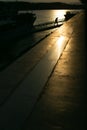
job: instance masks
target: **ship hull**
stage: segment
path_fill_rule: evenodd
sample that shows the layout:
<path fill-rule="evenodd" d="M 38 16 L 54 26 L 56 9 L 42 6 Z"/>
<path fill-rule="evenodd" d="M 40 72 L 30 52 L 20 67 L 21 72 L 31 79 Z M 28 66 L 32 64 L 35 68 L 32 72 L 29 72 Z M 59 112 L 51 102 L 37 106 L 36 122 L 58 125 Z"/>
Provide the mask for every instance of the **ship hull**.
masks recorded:
<path fill-rule="evenodd" d="M 4 19 L 4 18 L 0 20 L 0 33 L 2 31 L 6 31 L 14 29 L 18 28 L 17 29 L 21 27 L 22 28 L 24 28 L 26 26 L 31 29 L 32 28 L 34 23 L 36 19 L 36 15 L 31 13 L 27 13 L 25 14 L 18 14 L 14 15 L 14 18 L 13 16 L 9 18 L 9 17 L 6 19 Z"/>

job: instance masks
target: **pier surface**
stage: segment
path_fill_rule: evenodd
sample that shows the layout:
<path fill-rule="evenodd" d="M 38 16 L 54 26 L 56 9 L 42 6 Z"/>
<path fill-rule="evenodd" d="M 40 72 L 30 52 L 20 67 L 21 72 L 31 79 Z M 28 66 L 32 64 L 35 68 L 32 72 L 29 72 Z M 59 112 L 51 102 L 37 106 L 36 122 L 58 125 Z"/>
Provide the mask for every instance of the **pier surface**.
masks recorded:
<path fill-rule="evenodd" d="M 0 130 L 57 130 L 85 130 L 86 120 L 86 84 L 85 86 L 86 80 L 86 45 L 85 45 L 84 12 L 81 12 L 66 22 L 61 27 L 57 29 L 51 34 L 34 47 L 29 51 L 19 58 L 13 63 L 7 67 L 7 68 L 0 72 Z"/>

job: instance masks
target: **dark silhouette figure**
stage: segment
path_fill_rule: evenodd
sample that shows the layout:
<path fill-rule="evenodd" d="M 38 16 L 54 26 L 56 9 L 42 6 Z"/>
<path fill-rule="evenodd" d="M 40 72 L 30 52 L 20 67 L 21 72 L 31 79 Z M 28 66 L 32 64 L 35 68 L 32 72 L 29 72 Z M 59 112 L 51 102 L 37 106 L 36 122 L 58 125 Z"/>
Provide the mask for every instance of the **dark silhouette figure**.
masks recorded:
<path fill-rule="evenodd" d="M 58 24 L 58 16 L 55 20 L 55 24 L 59 25 Z"/>

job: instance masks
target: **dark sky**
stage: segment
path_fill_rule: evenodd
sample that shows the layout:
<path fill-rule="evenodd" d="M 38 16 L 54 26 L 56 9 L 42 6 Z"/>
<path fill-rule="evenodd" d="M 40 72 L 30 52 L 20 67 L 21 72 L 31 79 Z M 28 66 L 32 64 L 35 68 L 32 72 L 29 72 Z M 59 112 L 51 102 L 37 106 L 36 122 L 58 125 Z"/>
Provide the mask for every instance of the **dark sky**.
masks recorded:
<path fill-rule="evenodd" d="M 18 0 L 17 1 L 21 1 L 34 2 L 59 2 L 72 3 L 80 3 L 80 0 Z M 0 0 L 1 1 L 16 1 L 16 0 Z"/>

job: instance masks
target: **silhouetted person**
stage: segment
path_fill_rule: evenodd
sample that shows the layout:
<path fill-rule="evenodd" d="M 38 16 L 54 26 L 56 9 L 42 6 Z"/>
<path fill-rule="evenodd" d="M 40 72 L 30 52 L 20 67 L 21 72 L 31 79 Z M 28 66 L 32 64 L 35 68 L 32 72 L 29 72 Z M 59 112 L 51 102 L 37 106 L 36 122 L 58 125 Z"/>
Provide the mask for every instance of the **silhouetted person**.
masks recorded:
<path fill-rule="evenodd" d="M 58 24 L 58 16 L 55 20 L 55 24 L 59 25 Z"/>

